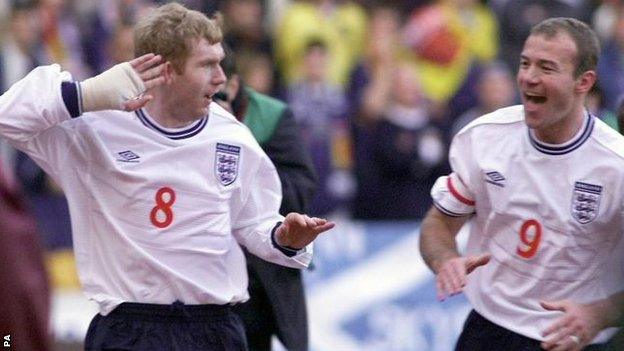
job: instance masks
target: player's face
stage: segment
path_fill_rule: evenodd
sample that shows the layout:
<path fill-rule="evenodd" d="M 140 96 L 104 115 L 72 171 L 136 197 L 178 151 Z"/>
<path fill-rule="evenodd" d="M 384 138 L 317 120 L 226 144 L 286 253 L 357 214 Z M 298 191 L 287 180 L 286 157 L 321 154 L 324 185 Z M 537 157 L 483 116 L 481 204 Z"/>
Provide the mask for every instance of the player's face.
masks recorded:
<path fill-rule="evenodd" d="M 215 44 L 211 44 L 205 39 L 194 40 L 194 44 L 190 55 L 186 61 L 184 72 L 180 75 L 176 75 L 171 90 L 171 94 L 175 96 L 176 110 L 176 114 L 182 118 L 200 118 L 208 115 L 209 107 L 212 100 L 212 96 L 219 91 L 226 80 L 224 73 L 220 65 L 221 60 L 225 57 L 224 51 L 220 43 Z"/>
<path fill-rule="evenodd" d="M 526 122 L 529 127 L 535 130 L 536 136 L 543 141 L 550 142 L 556 141 L 558 135 L 569 130 L 571 125 L 575 123 L 575 116 L 582 116 L 583 98 L 579 91 L 580 78 L 576 80 L 574 76 L 575 65 L 574 60 L 577 55 L 577 49 L 575 43 L 569 35 L 562 33 L 549 38 L 543 35 L 531 35 L 526 41 L 521 56 L 521 60 L 517 78 L 525 113 Z"/>

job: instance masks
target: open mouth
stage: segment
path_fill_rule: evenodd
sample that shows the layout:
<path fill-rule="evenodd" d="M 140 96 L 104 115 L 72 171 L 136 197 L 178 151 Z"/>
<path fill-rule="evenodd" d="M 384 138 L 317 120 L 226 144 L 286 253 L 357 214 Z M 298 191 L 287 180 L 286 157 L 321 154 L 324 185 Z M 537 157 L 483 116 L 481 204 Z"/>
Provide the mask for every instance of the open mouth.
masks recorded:
<path fill-rule="evenodd" d="M 526 101 L 538 104 L 542 104 L 546 102 L 547 100 L 548 99 L 544 96 L 531 94 L 524 93 L 526 94 L 523 94 Z"/>

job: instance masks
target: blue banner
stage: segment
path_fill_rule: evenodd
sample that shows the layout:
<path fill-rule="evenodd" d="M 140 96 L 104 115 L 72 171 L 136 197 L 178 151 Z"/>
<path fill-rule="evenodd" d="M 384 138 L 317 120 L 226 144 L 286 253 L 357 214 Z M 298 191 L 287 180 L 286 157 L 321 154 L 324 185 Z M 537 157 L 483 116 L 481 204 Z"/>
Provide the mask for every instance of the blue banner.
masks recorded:
<path fill-rule="evenodd" d="M 434 277 L 422 260 L 418 246 L 419 222 L 373 222 L 367 223 L 338 220 L 336 229 L 319 237 L 315 243 L 313 269 L 305 273 L 310 326 L 311 347 L 313 351 L 355 350 L 362 351 L 414 351 L 418 350 L 437 351 L 452 351 L 470 307 L 463 294 L 440 302 L 436 298 Z"/>

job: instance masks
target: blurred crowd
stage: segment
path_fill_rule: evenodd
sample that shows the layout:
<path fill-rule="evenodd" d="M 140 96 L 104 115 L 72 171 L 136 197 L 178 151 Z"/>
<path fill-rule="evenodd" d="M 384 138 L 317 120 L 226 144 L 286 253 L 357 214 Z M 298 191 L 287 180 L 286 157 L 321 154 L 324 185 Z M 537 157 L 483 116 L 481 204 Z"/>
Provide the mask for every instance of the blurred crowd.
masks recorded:
<path fill-rule="evenodd" d="M 338 213 L 359 220 L 420 220 L 431 204 L 429 190 L 437 177 L 448 172 L 447 152 L 452 136 L 473 119 L 501 107 L 519 102 L 514 78 L 523 42 L 533 25 L 548 17 L 576 17 L 592 25 L 600 36 L 603 48 L 599 69 L 599 83 L 587 105 L 591 112 L 615 128 L 617 122 L 615 112 L 624 93 L 624 5 L 619 0 L 489 0 L 391 0 L 189 0 L 180 2 L 191 8 L 221 17 L 225 28 L 225 39 L 236 55 L 241 77 L 253 89 L 287 101 L 303 131 L 303 140 L 310 150 L 320 183 L 318 193 L 310 211 L 312 215 L 325 216 Z M 59 63 L 77 79 L 83 79 L 133 57 L 133 24 L 151 7 L 164 1 L 132 0 L 0 0 L 0 15 L 4 27 L 0 31 L 0 89 L 4 91 L 37 65 Z M 0 161 L 13 171 L 6 175 L 20 182 L 27 194 L 44 237 L 44 245 L 51 250 L 59 249 L 52 267 L 68 268 L 63 262 L 71 254 L 60 249 L 72 247 L 68 211 L 61 192 L 29 158 L 3 145 L 0 140 Z"/>

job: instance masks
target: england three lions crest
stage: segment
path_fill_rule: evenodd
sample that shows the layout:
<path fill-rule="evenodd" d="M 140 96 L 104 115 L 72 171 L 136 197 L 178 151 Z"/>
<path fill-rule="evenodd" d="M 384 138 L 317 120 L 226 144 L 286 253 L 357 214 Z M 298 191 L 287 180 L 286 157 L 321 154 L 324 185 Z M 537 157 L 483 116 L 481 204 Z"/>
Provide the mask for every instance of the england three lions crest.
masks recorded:
<path fill-rule="evenodd" d="M 580 223 L 585 224 L 594 220 L 597 216 L 599 211 L 601 194 L 602 192 L 602 186 L 585 183 L 577 181 L 574 186 L 574 190 L 572 202 L 572 217 Z"/>
<path fill-rule="evenodd" d="M 240 154 L 240 147 L 221 143 L 217 143 L 216 147 L 215 162 L 215 174 L 220 183 L 225 186 L 229 185 L 237 179 Z"/>

